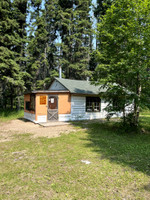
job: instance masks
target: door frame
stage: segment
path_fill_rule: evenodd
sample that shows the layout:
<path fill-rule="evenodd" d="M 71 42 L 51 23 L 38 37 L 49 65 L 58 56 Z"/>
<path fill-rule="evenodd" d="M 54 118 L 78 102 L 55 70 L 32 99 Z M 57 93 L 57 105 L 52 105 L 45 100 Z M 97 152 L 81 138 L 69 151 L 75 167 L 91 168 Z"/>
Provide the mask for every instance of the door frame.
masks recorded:
<path fill-rule="evenodd" d="M 49 93 L 47 103 L 47 121 L 50 121 L 48 122 L 53 121 L 58 121 L 58 95 L 52 94 L 51 96 Z M 57 100 L 57 108 L 56 109 L 49 109 L 49 97 L 55 97 Z M 54 111 L 54 110 L 57 112 L 52 115 L 53 116 L 55 116 L 53 115 L 57 113 L 57 119 L 52 120 L 54 119 L 49 119 L 49 112 L 50 110 Z"/>

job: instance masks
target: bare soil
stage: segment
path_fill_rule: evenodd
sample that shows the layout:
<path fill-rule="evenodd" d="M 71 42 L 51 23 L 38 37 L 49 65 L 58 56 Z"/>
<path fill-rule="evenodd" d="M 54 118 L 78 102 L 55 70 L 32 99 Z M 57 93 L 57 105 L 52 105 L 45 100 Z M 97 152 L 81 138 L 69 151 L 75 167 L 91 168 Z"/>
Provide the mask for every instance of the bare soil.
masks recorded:
<path fill-rule="evenodd" d="M 38 124 L 33 124 L 35 123 L 22 119 L 16 119 L 18 120 L 13 120 L 8 122 L 0 123 L 0 142 L 3 142 L 12 140 L 13 136 L 13 135 L 20 134 L 31 133 L 31 136 L 35 138 L 36 137 L 46 137 L 50 138 L 55 137 L 59 137 L 63 132 L 63 134 L 67 134 L 71 132 L 76 131 L 76 128 L 71 125 L 64 125 L 58 126 L 60 125 L 49 127 L 43 127 Z"/>

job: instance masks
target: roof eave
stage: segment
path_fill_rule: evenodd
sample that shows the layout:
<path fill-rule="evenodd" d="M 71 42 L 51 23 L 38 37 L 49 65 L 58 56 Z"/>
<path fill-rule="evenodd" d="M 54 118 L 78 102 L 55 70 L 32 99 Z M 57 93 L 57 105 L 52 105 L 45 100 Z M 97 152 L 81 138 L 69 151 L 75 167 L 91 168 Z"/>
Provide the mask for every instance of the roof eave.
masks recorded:
<path fill-rule="evenodd" d="M 62 91 L 58 91 L 48 90 L 37 90 L 30 92 L 34 94 L 41 93 L 39 94 L 50 93 L 69 93 L 71 92 L 67 90 L 66 92 L 66 90 Z"/>
<path fill-rule="evenodd" d="M 87 95 L 90 96 L 88 95 L 93 96 L 98 96 L 100 94 L 96 93 L 75 93 L 71 92 L 71 94 L 76 95 Z"/>

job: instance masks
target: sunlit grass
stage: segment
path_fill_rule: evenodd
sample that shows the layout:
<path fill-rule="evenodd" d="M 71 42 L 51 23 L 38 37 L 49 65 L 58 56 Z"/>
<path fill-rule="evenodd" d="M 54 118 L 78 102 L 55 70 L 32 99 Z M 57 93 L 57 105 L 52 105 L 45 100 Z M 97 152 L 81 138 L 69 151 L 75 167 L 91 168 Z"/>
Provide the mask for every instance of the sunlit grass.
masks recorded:
<path fill-rule="evenodd" d="M 11 120 L 19 118 L 22 118 L 24 114 L 24 110 L 20 110 L 18 111 L 16 110 L 7 109 L 3 110 L 0 110 L 0 122 L 10 121 Z"/>

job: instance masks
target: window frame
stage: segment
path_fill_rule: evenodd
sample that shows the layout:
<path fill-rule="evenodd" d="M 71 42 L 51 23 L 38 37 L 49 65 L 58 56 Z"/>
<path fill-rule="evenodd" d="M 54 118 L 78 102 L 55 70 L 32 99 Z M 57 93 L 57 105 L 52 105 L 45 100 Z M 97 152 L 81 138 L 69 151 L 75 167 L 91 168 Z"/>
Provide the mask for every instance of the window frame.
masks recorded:
<path fill-rule="evenodd" d="M 30 101 L 26 101 L 25 103 L 25 107 L 27 111 L 35 111 L 35 94 L 30 94 Z"/>
<path fill-rule="evenodd" d="M 30 97 L 30 109 L 31 111 L 35 111 L 35 94 L 31 94 Z"/>
<path fill-rule="evenodd" d="M 100 97 L 96 97 L 88 96 L 86 98 L 86 112 L 101 112 L 101 101 Z"/>

